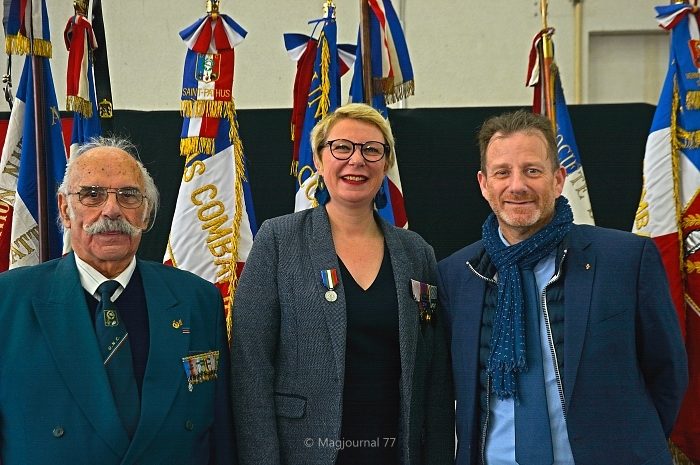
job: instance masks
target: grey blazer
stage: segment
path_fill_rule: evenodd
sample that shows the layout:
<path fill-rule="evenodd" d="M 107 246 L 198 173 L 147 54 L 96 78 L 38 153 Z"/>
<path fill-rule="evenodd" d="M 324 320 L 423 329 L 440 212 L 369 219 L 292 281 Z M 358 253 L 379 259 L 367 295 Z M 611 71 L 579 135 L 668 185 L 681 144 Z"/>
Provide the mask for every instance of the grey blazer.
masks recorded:
<path fill-rule="evenodd" d="M 259 230 L 236 292 L 233 312 L 232 395 L 240 465 L 331 465 L 335 463 L 342 421 L 346 334 L 346 309 L 342 281 L 336 302 L 326 301 L 320 270 L 339 268 L 326 209 L 319 207 L 265 221 Z M 399 331 L 401 364 L 399 437 L 397 441 L 402 465 L 447 465 L 454 461 L 454 406 L 452 398 L 452 383 L 443 324 L 439 308 L 435 324 L 420 323 L 418 308 L 410 292 L 410 279 L 432 284 L 436 283 L 436 262 L 432 248 L 416 233 L 394 227 L 379 219 L 389 251 L 394 272 L 399 306 Z"/>

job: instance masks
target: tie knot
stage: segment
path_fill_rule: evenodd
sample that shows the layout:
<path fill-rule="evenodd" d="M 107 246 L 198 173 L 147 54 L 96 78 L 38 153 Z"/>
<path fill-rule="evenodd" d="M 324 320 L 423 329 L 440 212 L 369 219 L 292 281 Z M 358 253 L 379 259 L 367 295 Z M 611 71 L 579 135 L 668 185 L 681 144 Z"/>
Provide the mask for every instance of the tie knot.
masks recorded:
<path fill-rule="evenodd" d="M 100 295 L 101 300 L 105 303 L 109 301 L 116 290 L 120 285 L 117 281 L 113 280 L 109 280 L 102 283 L 97 289 Z"/>

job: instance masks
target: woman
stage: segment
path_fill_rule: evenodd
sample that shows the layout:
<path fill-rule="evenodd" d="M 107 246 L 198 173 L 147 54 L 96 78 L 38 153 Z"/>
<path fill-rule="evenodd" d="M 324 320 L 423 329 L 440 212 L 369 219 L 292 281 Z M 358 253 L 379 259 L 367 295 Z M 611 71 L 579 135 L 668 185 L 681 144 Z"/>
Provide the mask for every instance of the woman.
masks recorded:
<path fill-rule="evenodd" d="M 452 388 L 441 316 L 435 305 L 436 264 L 432 248 L 415 233 L 391 226 L 374 213 L 374 202 L 382 203 L 382 181 L 395 159 L 393 135 L 387 122 L 375 109 L 363 104 L 349 104 L 324 117 L 311 132 L 314 162 L 321 180 L 316 194 L 319 207 L 266 221 L 258 231 L 235 297 L 233 320 L 232 379 L 234 412 L 240 465 L 427 464 L 436 465 L 452 463 L 454 447 Z"/>

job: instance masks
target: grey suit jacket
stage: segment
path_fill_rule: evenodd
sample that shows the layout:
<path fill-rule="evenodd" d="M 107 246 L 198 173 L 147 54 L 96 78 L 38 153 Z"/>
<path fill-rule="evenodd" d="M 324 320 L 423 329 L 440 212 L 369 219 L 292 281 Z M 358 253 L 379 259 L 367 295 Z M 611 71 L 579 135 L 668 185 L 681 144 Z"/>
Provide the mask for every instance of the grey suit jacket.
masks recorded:
<path fill-rule="evenodd" d="M 233 314 L 232 378 L 234 415 L 240 465 L 331 465 L 335 463 L 342 421 L 346 334 L 346 307 L 342 281 L 335 303 L 323 298 L 326 290 L 321 281 L 321 270 L 339 268 L 326 209 L 319 207 L 266 221 L 257 234 L 236 293 Z M 402 464 L 452 464 L 454 449 L 452 384 L 443 325 L 439 312 L 434 325 L 420 324 L 417 306 L 410 292 L 410 279 L 434 284 L 436 280 L 436 262 L 432 248 L 414 232 L 396 228 L 380 220 L 394 272 L 399 306 L 399 330 L 401 363 L 399 436 L 397 440 Z"/>

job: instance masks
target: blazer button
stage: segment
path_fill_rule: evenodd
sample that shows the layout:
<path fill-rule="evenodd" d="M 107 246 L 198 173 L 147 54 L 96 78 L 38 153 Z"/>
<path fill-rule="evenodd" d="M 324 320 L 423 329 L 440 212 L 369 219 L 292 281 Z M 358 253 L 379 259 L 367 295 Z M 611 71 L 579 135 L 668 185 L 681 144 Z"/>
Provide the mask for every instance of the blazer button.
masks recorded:
<path fill-rule="evenodd" d="M 52 433 L 55 438 L 61 438 L 64 434 L 64 430 L 62 427 L 58 426 L 53 429 Z"/>
<path fill-rule="evenodd" d="M 194 425 L 192 421 L 191 420 L 187 420 L 185 424 L 185 429 L 188 431 L 192 431 L 194 427 Z"/>

